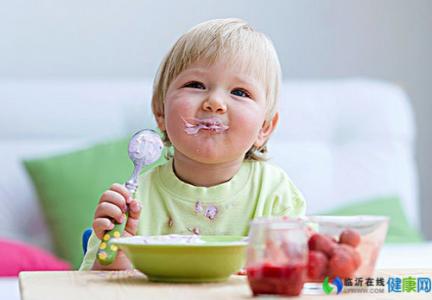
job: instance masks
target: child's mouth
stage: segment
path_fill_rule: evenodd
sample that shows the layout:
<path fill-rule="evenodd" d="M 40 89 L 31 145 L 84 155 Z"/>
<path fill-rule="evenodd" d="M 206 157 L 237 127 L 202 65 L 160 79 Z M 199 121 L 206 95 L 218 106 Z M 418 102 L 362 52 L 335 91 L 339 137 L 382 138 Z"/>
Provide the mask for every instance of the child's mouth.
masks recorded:
<path fill-rule="evenodd" d="M 221 119 L 216 117 L 212 117 L 208 118 L 190 118 L 186 120 L 182 118 L 185 124 L 185 132 L 190 135 L 194 135 L 196 134 L 201 130 L 207 130 L 213 133 L 222 133 L 229 129 L 229 126 L 225 125 Z"/>

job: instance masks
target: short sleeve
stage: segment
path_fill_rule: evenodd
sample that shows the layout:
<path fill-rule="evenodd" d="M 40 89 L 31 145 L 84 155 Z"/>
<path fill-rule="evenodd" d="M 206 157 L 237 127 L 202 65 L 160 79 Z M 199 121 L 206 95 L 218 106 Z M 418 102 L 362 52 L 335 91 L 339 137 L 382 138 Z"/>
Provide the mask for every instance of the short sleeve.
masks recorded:
<path fill-rule="evenodd" d="M 306 203 L 302 194 L 299 190 L 291 181 L 288 177 L 284 174 L 281 181 L 270 196 L 269 202 L 271 203 L 271 215 L 274 216 L 292 216 L 290 217 L 304 216 L 306 209 Z"/>

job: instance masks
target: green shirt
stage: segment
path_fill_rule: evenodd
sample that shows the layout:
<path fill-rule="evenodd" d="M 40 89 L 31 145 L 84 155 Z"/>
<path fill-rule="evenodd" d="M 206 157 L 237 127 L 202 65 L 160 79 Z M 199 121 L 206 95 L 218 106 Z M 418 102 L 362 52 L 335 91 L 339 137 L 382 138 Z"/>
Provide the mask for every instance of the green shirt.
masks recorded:
<path fill-rule="evenodd" d="M 304 215 L 306 206 L 303 197 L 282 169 L 266 162 L 250 161 L 244 161 L 236 174 L 230 181 L 211 187 L 197 187 L 182 181 L 173 173 L 172 159 L 163 165 L 159 166 L 140 176 L 138 189 L 135 198 L 141 202 L 142 208 L 138 234 L 141 235 L 188 234 L 215 235 L 247 235 L 250 221 L 256 217 L 269 216 L 297 216 Z M 92 267 L 100 241 L 93 233 L 89 240 L 88 249 L 81 266 L 80 270 L 88 270 Z"/>

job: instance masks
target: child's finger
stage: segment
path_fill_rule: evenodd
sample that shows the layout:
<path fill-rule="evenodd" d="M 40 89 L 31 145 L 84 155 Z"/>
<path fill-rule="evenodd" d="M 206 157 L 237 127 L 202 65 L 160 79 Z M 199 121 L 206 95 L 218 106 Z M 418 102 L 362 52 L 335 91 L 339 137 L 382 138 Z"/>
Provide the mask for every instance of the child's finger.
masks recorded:
<path fill-rule="evenodd" d="M 129 217 L 126 225 L 125 230 L 132 235 L 134 235 L 137 233 L 140 215 L 141 213 L 141 205 L 138 201 L 134 200 L 132 200 L 129 206 Z"/>
<path fill-rule="evenodd" d="M 141 211 L 141 203 L 136 200 L 132 200 L 129 206 L 129 218 L 135 219 L 139 219 Z"/>
<path fill-rule="evenodd" d="M 109 219 L 105 218 L 96 218 L 93 223 L 93 230 L 95 234 L 100 240 L 102 239 L 105 232 L 105 231 L 110 230 L 115 227 L 114 226 L 114 225 Z"/>
<path fill-rule="evenodd" d="M 126 201 L 126 203 L 128 203 L 132 200 L 131 199 L 130 193 L 125 186 L 118 183 L 114 183 L 110 188 L 110 190 L 120 193 L 125 199 Z"/>
<path fill-rule="evenodd" d="M 123 195 L 117 192 L 110 190 L 108 190 L 104 192 L 101 197 L 99 203 L 106 202 L 112 203 L 113 204 L 119 207 L 124 212 L 126 212 L 127 209 L 126 200 L 123 196 Z"/>
<path fill-rule="evenodd" d="M 95 214 L 95 219 L 98 218 L 108 218 L 115 219 L 118 223 L 122 223 L 124 220 L 124 214 L 122 210 L 117 206 L 111 203 L 107 202 L 101 202 L 97 207 Z"/>

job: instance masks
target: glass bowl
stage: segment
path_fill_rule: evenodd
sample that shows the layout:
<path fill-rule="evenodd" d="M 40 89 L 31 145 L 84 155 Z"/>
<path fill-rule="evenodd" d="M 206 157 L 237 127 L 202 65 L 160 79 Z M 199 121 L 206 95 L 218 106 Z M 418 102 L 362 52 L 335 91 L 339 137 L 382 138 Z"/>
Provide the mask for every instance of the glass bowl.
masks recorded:
<path fill-rule="evenodd" d="M 373 276 L 377 259 L 387 234 L 389 218 L 384 216 L 373 216 L 364 215 L 360 216 L 309 216 L 304 218 L 308 233 L 308 239 L 309 257 L 307 282 L 320 282 L 327 276 L 344 278 L 367 277 Z"/>

